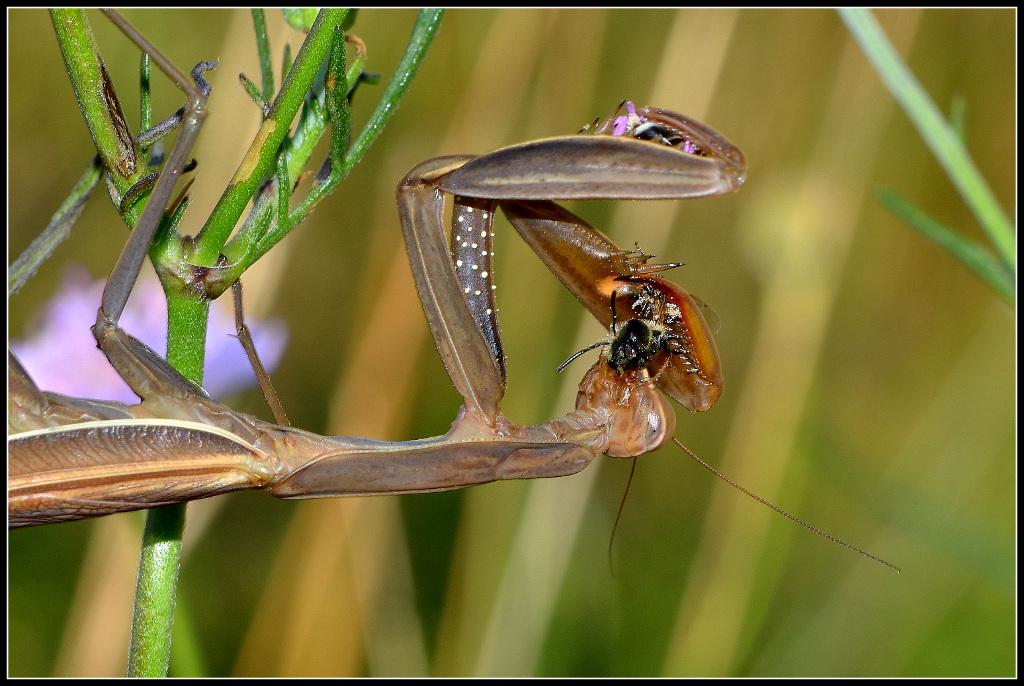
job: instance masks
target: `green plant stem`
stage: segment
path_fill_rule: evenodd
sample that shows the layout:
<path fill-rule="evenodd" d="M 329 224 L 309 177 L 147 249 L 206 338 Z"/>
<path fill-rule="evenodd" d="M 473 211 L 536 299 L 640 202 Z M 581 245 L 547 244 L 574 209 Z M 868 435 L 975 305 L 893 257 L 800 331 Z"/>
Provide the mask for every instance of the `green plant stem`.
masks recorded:
<path fill-rule="evenodd" d="M 108 176 L 120 195 L 140 180 L 147 172 L 144 164 L 139 164 L 138 152 L 110 84 L 101 58 L 96 48 L 91 26 L 82 10 L 52 9 L 51 17 L 72 87 Z M 134 202 L 124 217 L 128 225 L 133 225 L 141 213 L 143 202 Z"/>
<path fill-rule="evenodd" d="M 346 75 L 343 32 L 334 28 L 344 23 L 346 10 L 325 9 L 320 12 L 288 73 L 257 138 L 198 238 L 192 255 L 173 229 L 186 203 L 182 203 L 156 233 L 156 246 L 150 253 L 158 269 L 173 272 L 175 266 L 194 265 L 213 266 L 244 207 L 273 169 L 284 184 L 278 226 L 293 227 L 347 174 L 379 134 L 414 76 L 439 26 L 441 10 L 421 11 L 409 46 L 378 107 L 354 147 L 345 154 L 349 132 L 348 83 L 357 81 L 364 57 L 357 58 L 353 74 Z M 121 196 L 149 172 L 122 116 L 83 12 L 53 9 L 52 17 L 71 80 L 103 164 L 95 163 L 58 214 L 61 226 L 71 224 L 104 168 Z M 185 521 L 185 504 L 149 510 L 141 550 L 128 663 L 128 676 L 165 676 L 168 670 L 182 535 Z M 290 128 L 333 44 L 327 103 L 309 107 L 317 140 L 329 120 L 332 127 L 331 155 L 334 172 L 300 213 L 288 214 L 288 195 L 293 162 L 281 151 Z M 201 385 L 210 294 L 197 294 L 192 288 L 175 288 L 176 280 L 163 280 L 168 301 L 168 362 L 191 381 Z M 121 211 L 128 226 L 136 225 L 152 194 L 147 190 Z M 148 92 L 148 61 L 144 59 L 142 69 L 142 112 L 144 127 L 149 117 Z M 130 28 L 121 27 L 162 65 L 162 56 Z M 298 170 L 312 150 L 313 139 Z"/>
<path fill-rule="evenodd" d="M 170 656 L 170 640 L 186 505 L 180 504 L 149 510 L 141 549 L 128 659 L 127 677 L 166 677 Z"/>
<path fill-rule="evenodd" d="M 982 226 L 1001 259 L 1015 272 L 1016 261 L 1014 225 L 1005 214 L 959 138 L 895 50 L 870 11 L 863 9 L 839 9 L 840 15 L 867 58 L 872 63 L 888 89 L 906 113 Z"/>
<path fill-rule="evenodd" d="M 148 172 L 147 166 L 140 162 L 139 150 L 129 130 L 96 48 L 88 21 L 81 11 L 53 10 L 52 17 L 71 82 L 109 179 L 121 195 Z M 185 512 L 184 504 L 149 511 L 141 550 L 128 663 L 128 676 L 164 676 L 169 663 L 171 630 Z M 168 297 L 168 362 L 197 384 L 202 382 L 208 303 L 197 301 L 197 296 Z M 123 210 L 122 216 L 129 226 L 135 226 L 152 198 L 147 192 Z M 143 120 L 149 116 L 143 95 Z M 146 67 L 144 62 L 142 78 L 146 80 Z"/>
<path fill-rule="evenodd" d="M 186 503 L 149 510 L 141 550 L 129 652 L 128 677 L 166 676 L 170 658 L 171 640 L 182 538 L 185 522 Z M 209 308 L 209 303 L 186 295 L 173 294 L 168 296 L 168 324 L 167 361 L 190 380 L 201 386 Z"/>
<path fill-rule="evenodd" d="M 151 127 L 152 113 L 151 90 L 151 60 L 148 54 L 142 53 L 140 60 L 140 125 L 139 129 L 140 133 L 146 131 Z"/>

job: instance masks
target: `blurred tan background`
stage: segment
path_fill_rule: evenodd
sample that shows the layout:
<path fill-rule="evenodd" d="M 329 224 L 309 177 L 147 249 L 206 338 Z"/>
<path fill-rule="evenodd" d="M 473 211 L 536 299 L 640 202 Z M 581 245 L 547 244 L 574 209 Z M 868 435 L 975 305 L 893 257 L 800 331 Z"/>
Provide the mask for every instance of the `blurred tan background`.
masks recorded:
<path fill-rule="evenodd" d="M 334 195 L 245 278 L 250 313 L 287 318 L 291 341 L 275 380 L 294 424 L 314 431 L 399 440 L 445 433 L 459 403 L 427 334 L 401 242 L 393 188 L 414 164 L 439 154 L 483 152 L 527 139 L 571 133 L 628 99 L 689 114 L 722 132 L 745 153 L 750 170 L 738 194 L 678 202 L 576 204 L 573 209 L 620 242 L 686 265 L 671 276 L 714 308 L 726 381 L 723 399 L 706 414 L 679 413 L 677 436 L 691 449 L 741 484 L 804 520 L 904 568 L 899 576 L 782 519 L 715 478 L 674 447 L 641 458 L 608 565 L 607 546 L 630 464 L 602 457 L 578 476 L 538 483 L 504 483 L 433 495 L 284 503 L 261 493 L 235 494 L 192 505 L 181 574 L 172 675 L 481 675 L 1008 676 L 1015 670 L 1015 314 L 960 265 L 879 206 L 873 191 L 893 187 L 939 220 L 981 241 L 981 230 L 832 11 L 712 10 L 456 10 L 448 12 L 425 65 L 379 141 Z M 142 517 L 121 516 L 14 532 L 9 538 L 9 667 L 11 676 L 123 674 Z M 967 147 L 1007 211 L 1014 211 L 1016 184 L 1016 16 L 1014 10 L 888 10 L 875 15 L 941 110 L 964 98 Z M 93 153 L 65 74 L 47 12 L 9 10 L 9 253 L 16 256 L 48 221 Z M 501 219 L 496 272 L 509 375 L 505 412 L 528 424 L 569 411 L 584 363 L 556 376 L 558 363 L 602 332 Z M 259 122 L 256 110 L 236 82 L 239 71 L 258 79 L 248 11 L 135 10 L 125 15 L 181 67 L 219 58 L 207 122 L 194 153 L 201 165 L 182 232 L 196 231 L 235 169 Z M 22 337 L 33 310 L 53 294 L 66 262 L 81 262 L 97 277 L 107 274 L 127 233 L 99 188 L 69 239 L 10 303 L 9 336 Z M 406 44 L 414 11 L 361 11 L 352 32 L 365 41 L 381 86 L 361 86 L 352 104 L 355 131 L 366 119 Z M 137 122 L 137 50 L 97 13 L 89 16 L 129 121 Z M 165 79 L 155 74 L 155 117 L 166 116 L 183 101 Z M 273 50 L 302 41 L 271 11 Z M 231 399 L 238 409 L 264 414 L 258 396 Z"/>

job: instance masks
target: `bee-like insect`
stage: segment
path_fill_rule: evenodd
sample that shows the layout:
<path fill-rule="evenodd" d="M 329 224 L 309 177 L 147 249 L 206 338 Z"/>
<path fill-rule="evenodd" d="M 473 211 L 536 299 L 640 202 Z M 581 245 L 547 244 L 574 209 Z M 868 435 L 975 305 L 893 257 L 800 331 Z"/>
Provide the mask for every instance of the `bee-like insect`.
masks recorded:
<path fill-rule="evenodd" d="M 557 368 L 561 372 L 568 364 L 584 353 L 600 347 L 608 364 L 621 376 L 647 368 L 661 351 L 668 355 L 655 372 L 643 381 L 657 378 L 675 356 L 683 360 L 684 369 L 693 373 L 696 366 L 692 358 L 692 349 L 687 345 L 688 337 L 677 325 L 682 319 L 682 314 L 678 305 L 670 301 L 665 292 L 655 286 L 654 279 L 665 284 L 671 283 L 657 277 L 644 276 L 640 277 L 626 277 L 631 281 L 638 280 L 640 288 L 636 293 L 629 295 L 626 288 L 617 288 L 612 294 L 610 301 L 612 321 L 609 333 L 604 339 L 575 353 Z M 618 321 L 616 300 L 624 297 L 631 297 L 633 316 L 620 325 Z"/>

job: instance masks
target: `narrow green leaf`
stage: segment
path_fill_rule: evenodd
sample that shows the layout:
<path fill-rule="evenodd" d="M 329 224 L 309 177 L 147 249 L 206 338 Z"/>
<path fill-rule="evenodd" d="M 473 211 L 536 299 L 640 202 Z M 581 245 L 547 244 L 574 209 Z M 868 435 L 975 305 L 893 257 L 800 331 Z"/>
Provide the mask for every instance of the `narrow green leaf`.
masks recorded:
<path fill-rule="evenodd" d="M 1001 261 L 985 247 L 962 236 L 957 232 L 933 219 L 897 192 L 887 189 L 882 189 L 877 192 L 880 201 L 892 211 L 957 258 L 989 285 L 1001 297 L 1011 306 L 1015 304 L 1015 280 L 1013 275 Z"/>

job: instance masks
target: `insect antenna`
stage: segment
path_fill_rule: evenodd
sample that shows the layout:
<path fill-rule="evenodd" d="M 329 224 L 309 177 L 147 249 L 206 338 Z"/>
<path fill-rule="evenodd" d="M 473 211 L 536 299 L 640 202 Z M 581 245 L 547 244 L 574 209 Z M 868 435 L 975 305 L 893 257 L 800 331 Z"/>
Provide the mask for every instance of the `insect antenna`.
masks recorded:
<path fill-rule="evenodd" d="M 601 340 L 575 353 L 558 366 L 557 372 L 561 372 L 566 367 L 574 360 L 586 352 L 603 346 L 607 344 L 608 340 Z M 611 327 L 613 335 L 617 333 L 617 328 L 615 299 L 618 289 L 614 289 L 611 297 L 612 325 Z"/>
<path fill-rule="evenodd" d="M 894 570 L 899 574 L 901 569 L 888 561 L 881 559 L 824 532 L 790 514 L 743 487 L 724 475 L 687 448 L 678 439 L 673 438 L 674 442 L 701 465 L 723 480 L 752 498 L 787 518 L 817 534 L 829 540 L 890 568 Z"/>
<path fill-rule="evenodd" d="M 635 472 L 637 461 L 636 457 L 633 457 L 631 469 L 626 486 L 615 520 L 609 541 L 608 550 L 608 555 L 609 569 L 613 578 L 615 576 L 614 571 L 612 554 L 614 538 L 621 518 Z"/>
<path fill-rule="evenodd" d="M 558 366 L 557 371 L 560 372 L 574 360 L 586 352 L 605 345 L 605 341 L 599 341 L 575 353 Z"/>

